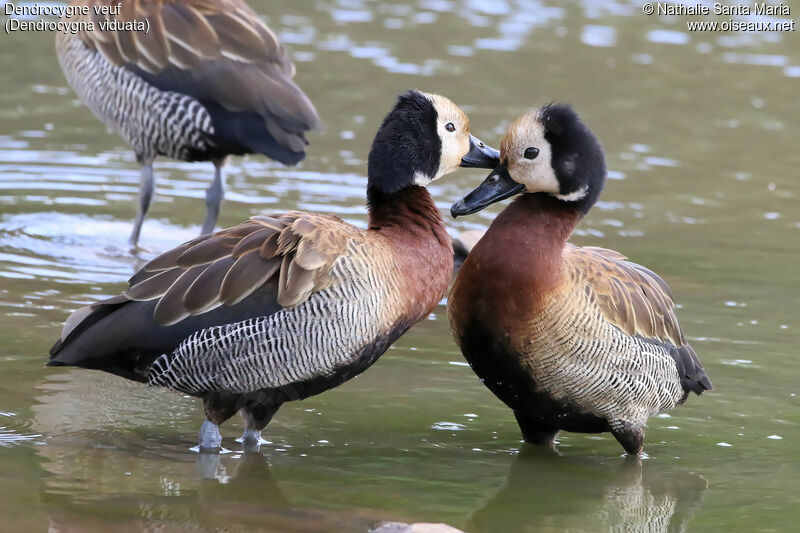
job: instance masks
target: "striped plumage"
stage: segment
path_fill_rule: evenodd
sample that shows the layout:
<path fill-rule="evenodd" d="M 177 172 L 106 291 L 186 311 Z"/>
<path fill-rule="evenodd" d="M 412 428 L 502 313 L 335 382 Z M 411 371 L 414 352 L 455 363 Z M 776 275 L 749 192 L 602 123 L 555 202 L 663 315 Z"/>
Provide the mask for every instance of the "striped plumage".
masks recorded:
<path fill-rule="evenodd" d="M 381 127 L 371 150 L 368 186 L 370 229 L 360 230 L 331 215 L 291 212 L 256 216 L 242 224 L 184 244 L 152 260 L 130 279 L 130 288 L 122 294 L 75 311 L 67 320 L 61 336 L 51 350 L 50 366 L 70 365 L 99 369 L 131 379 L 203 397 L 207 419 L 199 439 L 203 448 L 219 447 L 218 425 L 241 409 L 247 425 L 245 436 L 255 439 L 283 402 L 307 397 L 336 386 L 366 369 L 408 328 L 426 316 L 444 295 L 452 274 L 453 250 L 438 209 L 420 180 L 429 181 L 453 171 L 461 164 L 492 166 L 497 162 L 496 151 L 477 147 L 462 111 L 445 98 L 413 91 L 402 96 Z M 443 129 L 449 123 L 459 124 L 455 134 Z M 450 135 L 460 150 L 454 157 Z"/>
<path fill-rule="evenodd" d="M 174 299 L 173 315 L 166 317 L 157 304 L 154 317 L 163 323 L 171 323 L 214 306 L 236 304 L 264 280 L 277 274 L 276 301 L 283 309 L 271 315 L 201 330 L 182 341 L 174 351 L 157 359 L 148 373 L 148 382 L 189 393 L 212 391 L 245 392 L 307 381 L 318 375 L 332 375 L 367 344 L 389 332 L 396 325 L 399 310 L 406 308 L 402 295 L 409 289 L 397 270 L 397 260 L 385 238 L 373 239 L 335 217 L 297 213 L 287 213 L 276 217 L 260 216 L 238 227 L 218 233 L 208 241 L 191 246 L 161 273 L 171 279 L 173 270 L 185 279 L 166 287 L 160 286 L 138 298 L 149 298 L 163 291 L 158 304 Z M 209 264 L 203 256 L 194 260 L 178 259 L 193 255 L 191 250 L 201 248 L 226 255 Z M 132 287 L 125 295 L 138 291 L 140 284 Z M 340 328 L 343 323 L 348 324 L 347 336 Z M 197 284 L 192 281 L 204 275 Z"/>
<path fill-rule="evenodd" d="M 566 241 L 600 194 L 605 177 L 605 163 L 599 143 L 568 106 L 551 106 L 523 116 L 510 126 L 502 144 L 501 163 L 483 184 L 452 207 L 453 215 L 469 214 L 510 195 L 525 192 L 497 217 L 466 259 L 450 292 L 448 307 L 452 330 L 467 360 L 484 383 L 513 410 L 527 442 L 550 445 L 558 430 L 589 432 L 611 431 L 630 454 L 640 453 L 648 417 L 682 403 L 690 391 L 699 394 L 712 388 L 709 379 L 679 326 L 670 289 L 658 275 L 614 251 L 591 247 L 575 247 Z"/>
<path fill-rule="evenodd" d="M 140 204 L 130 242 L 135 245 L 153 194 L 152 162 L 159 155 L 186 161 L 214 161 L 215 178 L 206 195 L 208 212 L 201 231 L 205 234 L 213 230 L 224 193 L 222 166 L 226 157 L 232 154 L 260 153 L 285 164 L 295 164 L 305 157 L 305 131 L 322 126 L 312 103 L 292 80 L 295 70 L 284 48 L 272 32 L 242 0 L 131 0 L 120 3 L 119 14 L 96 15 L 93 8 L 118 5 L 115 0 L 73 0 L 71 4 L 89 6 L 90 14 L 84 19 L 95 23 L 94 30 L 75 34 L 59 33 L 56 39 L 56 51 L 65 76 L 82 101 L 109 128 L 115 131 L 132 146 L 141 169 Z M 100 22 L 129 22 L 148 21 L 149 31 L 105 30 Z"/>

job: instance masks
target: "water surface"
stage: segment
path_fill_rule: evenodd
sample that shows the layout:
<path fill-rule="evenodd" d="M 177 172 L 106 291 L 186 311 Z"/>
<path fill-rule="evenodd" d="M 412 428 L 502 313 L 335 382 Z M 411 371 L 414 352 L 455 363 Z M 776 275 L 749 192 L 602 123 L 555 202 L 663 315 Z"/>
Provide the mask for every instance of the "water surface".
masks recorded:
<path fill-rule="evenodd" d="M 142 261 L 197 234 L 204 212 L 204 191 L 211 179 L 212 165 L 157 161 L 157 195 L 142 233 L 143 251 L 132 257 L 126 243 L 137 200 L 138 172 L 131 150 L 81 107 L 59 71 L 50 33 L 3 35 L 0 62 L 0 354 L 0 512 L 7 530 L 187 530 L 362 531 L 379 520 L 443 521 L 472 532 L 545 531 L 787 530 L 800 520 L 800 379 L 797 252 L 800 235 L 798 167 L 800 49 L 797 34 L 687 33 L 684 18 L 643 17 L 638 3 L 446 0 L 382 3 L 353 0 L 304 2 L 251 0 L 293 52 L 300 84 L 316 104 L 328 129 L 312 136 L 307 160 L 292 170 L 258 157 L 234 158 L 227 168 L 229 189 L 219 223 L 227 227 L 262 211 L 300 209 L 334 213 L 363 227 L 366 155 L 373 135 L 396 94 L 409 87 L 447 94 L 470 113 L 474 134 L 495 145 L 509 121 L 536 104 L 571 101 L 604 143 L 611 173 L 601 201 L 582 224 L 573 242 L 616 249 L 663 275 L 675 292 L 683 327 L 718 389 L 650 422 L 642 468 L 626 463 L 611 436 L 561 434 L 559 458 L 524 451 L 513 416 L 475 378 L 450 339 L 444 306 L 406 335 L 369 371 L 334 391 L 283 407 L 265 434 L 271 442 L 257 455 L 243 455 L 233 440 L 243 429 L 238 418 L 223 426 L 224 443 L 234 451 L 208 465 L 189 451 L 204 415 L 198 400 L 87 371 L 43 368 L 46 354 L 70 310 L 119 291 Z M 442 209 L 483 178 L 482 172 L 465 170 L 430 187 Z M 501 205 L 448 224 L 452 232 L 486 227 Z"/>

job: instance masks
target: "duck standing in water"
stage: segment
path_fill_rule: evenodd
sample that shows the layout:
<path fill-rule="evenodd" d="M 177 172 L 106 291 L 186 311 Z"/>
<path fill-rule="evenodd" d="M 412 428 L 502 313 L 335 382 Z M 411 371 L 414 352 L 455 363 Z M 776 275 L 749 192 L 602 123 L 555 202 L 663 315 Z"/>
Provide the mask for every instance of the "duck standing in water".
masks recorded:
<path fill-rule="evenodd" d="M 467 361 L 486 386 L 513 410 L 526 442 L 551 446 L 559 430 L 596 433 L 610 431 L 630 455 L 641 453 L 648 417 L 684 402 L 690 391 L 699 394 L 713 387 L 692 347 L 687 343 L 676 318 L 670 289 L 658 275 L 609 249 L 571 246 L 566 240 L 599 197 L 605 181 L 606 169 L 602 145 L 568 105 L 549 105 L 521 117 L 511 124 L 501 144 L 501 162 L 481 185 L 451 207 L 453 217 L 474 213 L 497 201 L 520 194 L 495 220 L 467 257 L 448 296 L 448 311 L 452 332 Z"/>
<path fill-rule="evenodd" d="M 400 97 L 378 131 L 369 154 L 367 194 L 370 227 L 363 231 L 331 215 L 295 212 L 255 216 L 243 224 L 186 243 L 150 261 L 130 279 L 130 288 L 120 295 L 77 310 L 67 320 L 61 336 L 51 350 L 50 366 L 76 366 L 95 369 L 204 398 L 206 418 L 199 435 L 201 449 L 219 449 L 221 437 L 218 426 L 241 410 L 246 425 L 243 441 L 259 442 L 260 434 L 283 402 L 306 398 L 337 386 L 364 371 L 410 327 L 428 315 L 445 294 L 453 269 L 453 250 L 439 211 L 425 185 L 463 166 L 493 168 L 498 162 L 498 153 L 470 135 L 468 117 L 453 102 L 441 96 L 410 91 Z"/>
<path fill-rule="evenodd" d="M 226 156 L 259 153 L 287 165 L 295 165 L 305 157 L 306 131 L 321 128 L 321 120 L 307 95 L 292 81 L 296 70 L 284 46 L 251 8 L 242 0 L 71 0 L 70 6 L 83 7 L 89 12 L 67 21 L 93 23 L 95 30 L 57 34 L 56 51 L 63 73 L 83 103 L 105 124 L 133 147 L 140 170 L 139 206 L 130 241 L 135 247 L 154 192 L 153 161 L 160 155 L 184 161 L 213 161 L 216 175 L 206 194 L 207 214 L 200 233 L 213 232 L 224 194 L 223 166 Z M 128 25 L 147 22 L 147 31 L 140 31 Z"/>

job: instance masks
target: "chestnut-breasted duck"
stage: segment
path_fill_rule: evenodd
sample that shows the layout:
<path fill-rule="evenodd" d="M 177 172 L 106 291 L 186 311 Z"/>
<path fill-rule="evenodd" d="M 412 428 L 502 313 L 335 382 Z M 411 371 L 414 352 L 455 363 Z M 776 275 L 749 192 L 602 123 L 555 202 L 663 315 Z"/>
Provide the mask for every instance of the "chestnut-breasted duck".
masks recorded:
<path fill-rule="evenodd" d="M 559 430 L 582 432 L 611 432 L 629 454 L 640 454 L 648 417 L 684 402 L 689 392 L 700 393 L 713 387 L 692 347 L 687 342 L 676 319 L 671 290 L 657 274 L 611 250 L 570 245 L 566 240 L 599 197 L 606 175 L 604 155 L 599 142 L 568 105 L 546 105 L 512 122 L 501 144 L 501 162 L 481 185 L 451 207 L 453 216 L 467 215 L 512 195 L 521 195 L 500 213 L 467 257 L 448 296 L 448 311 L 452 332 L 467 361 L 486 386 L 514 412 L 526 442 L 551 446 Z"/>

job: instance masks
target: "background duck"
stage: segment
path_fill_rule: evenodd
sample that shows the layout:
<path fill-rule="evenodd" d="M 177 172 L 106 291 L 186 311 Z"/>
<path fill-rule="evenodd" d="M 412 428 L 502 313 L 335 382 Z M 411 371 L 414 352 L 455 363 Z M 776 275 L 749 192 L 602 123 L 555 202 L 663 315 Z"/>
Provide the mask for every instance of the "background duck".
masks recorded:
<path fill-rule="evenodd" d="M 370 228 L 362 231 L 335 216 L 296 212 L 256 216 L 242 224 L 186 243 L 152 260 L 130 279 L 130 288 L 119 296 L 76 310 L 67 320 L 61 336 L 51 350 L 50 366 L 70 365 L 103 370 L 127 378 L 203 397 L 207 419 L 200 432 L 200 448 L 218 448 L 221 441 L 218 426 L 241 409 L 246 425 L 244 441 L 258 442 L 261 432 L 283 402 L 307 397 L 334 387 L 362 372 L 412 325 L 426 316 L 445 294 L 453 269 L 453 249 L 439 212 L 425 185 L 463 166 L 494 166 L 499 154 L 470 135 L 468 117 L 446 97 L 410 91 L 400 97 L 378 131 L 369 154 L 367 196 Z"/>
<path fill-rule="evenodd" d="M 453 275 L 455 276 L 466 258 L 475 245 L 480 239 L 484 235 L 484 231 L 474 230 L 467 230 L 460 233 L 458 237 L 453 239 L 452 243 L 454 251 L 454 268 Z"/>
<path fill-rule="evenodd" d="M 526 442 L 551 445 L 558 431 L 611 432 L 630 455 L 641 453 L 647 417 L 683 402 L 691 391 L 699 394 L 713 387 L 691 346 L 687 343 L 676 318 L 670 289 L 658 275 L 609 249 L 571 246 L 566 240 L 599 197 L 606 175 L 604 154 L 598 140 L 568 105 L 547 105 L 521 117 L 511 124 L 501 145 L 501 163 L 480 186 L 451 207 L 453 216 L 470 214 L 504 198 L 524 193 L 498 216 L 464 262 L 449 296 L 448 311 L 453 334 L 468 362 L 487 387 L 513 410 Z"/>
<path fill-rule="evenodd" d="M 141 172 L 138 210 L 130 240 L 135 246 L 154 191 L 153 160 L 159 155 L 186 161 L 213 161 L 215 168 L 214 180 L 206 194 L 207 214 L 202 227 L 202 235 L 213 231 L 224 194 L 222 167 L 227 156 L 233 154 L 261 153 L 284 164 L 294 165 L 305 157 L 305 131 L 321 127 L 321 121 L 311 101 L 292 80 L 296 70 L 284 47 L 256 13 L 241 0 L 125 0 L 72 0 L 71 5 L 90 6 L 90 14 L 86 19 L 95 23 L 94 32 L 57 33 L 56 52 L 66 78 L 81 100 L 109 128 L 115 131 L 133 147 Z M 126 22 L 149 20 L 149 31 L 103 30 L 99 24 L 104 21 Z M 96 15 L 94 7 L 112 7 L 114 15 Z"/>

